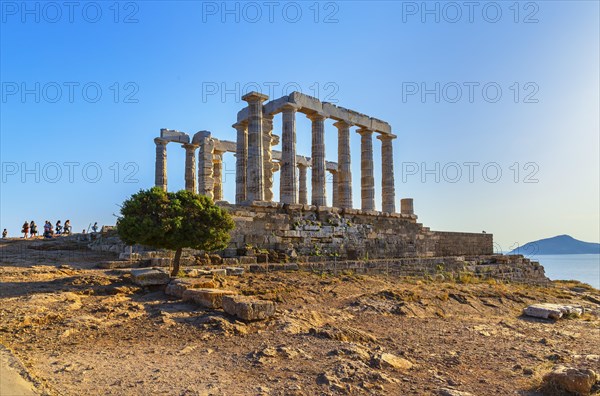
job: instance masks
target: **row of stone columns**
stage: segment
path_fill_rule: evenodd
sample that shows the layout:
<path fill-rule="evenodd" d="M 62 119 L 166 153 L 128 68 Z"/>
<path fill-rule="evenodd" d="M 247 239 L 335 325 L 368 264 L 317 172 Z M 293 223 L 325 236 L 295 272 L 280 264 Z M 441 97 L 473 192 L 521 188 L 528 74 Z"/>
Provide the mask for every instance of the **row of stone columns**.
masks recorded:
<path fill-rule="evenodd" d="M 272 201 L 273 172 L 281 169 L 280 198 L 283 203 L 307 203 L 307 166 L 296 162 L 296 114 L 299 109 L 297 105 L 288 102 L 282 108 L 282 148 L 281 163 L 275 164 L 272 160 L 271 147 L 274 143 L 272 132 L 274 118 L 263 116 L 263 103 L 268 97 L 260 93 L 252 92 L 241 98 L 248 102 L 249 114 L 247 121 L 239 122 L 233 125 L 237 132 L 236 151 L 236 203 L 265 200 Z M 209 133 L 198 135 L 193 144 L 182 144 L 186 151 L 185 186 L 186 190 L 210 196 L 217 200 L 223 200 L 222 175 L 222 153 L 216 151 Z M 336 171 L 331 171 L 333 180 L 333 207 L 353 208 L 350 144 L 350 122 L 338 121 L 334 124 L 338 130 L 338 167 Z M 326 206 L 326 191 L 324 127 L 325 115 L 314 111 L 306 116 L 312 121 L 312 140 L 311 205 Z M 361 209 L 367 211 L 375 210 L 375 193 L 374 188 L 372 130 L 361 128 L 357 131 L 361 136 Z M 378 136 L 382 143 L 382 211 L 391 213 L 395 212 L 395 197 L 392 142 L 394 135 L 382 134 Z M 166 148 L 168 140 L 156 138 L 156 158 L 155 185 L 167 189 Z M 194 153 L 199 148 L 197 165 Z M 295 178 L 298 167 L 299 179 Z"/>

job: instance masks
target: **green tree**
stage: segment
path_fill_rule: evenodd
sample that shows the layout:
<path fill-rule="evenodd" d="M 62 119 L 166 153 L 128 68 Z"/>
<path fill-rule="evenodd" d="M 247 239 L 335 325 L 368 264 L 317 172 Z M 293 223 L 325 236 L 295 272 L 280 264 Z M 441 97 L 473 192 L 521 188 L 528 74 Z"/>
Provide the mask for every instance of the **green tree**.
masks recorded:
<path fill-rule="evenodd" d="M 230 238 L 229 232 L 234 229 L 234 223 L 228 212 L 214 204 L 209 197 L 183 190 L 176 192 L 166 192 L 157 186 L 148 190 L 142 190 L 132 196 L 123 203 L 120 216 L 117 222 L 117 230 L 120 237 L 127 244 L 141 244 L 157 248 L 175 250 L 175 256 L 171 276 L 176 276 L 179 271 L 179 264 L 183 248 L 192 248 L 207 251 L 212 251 L 226 248 Z"/>

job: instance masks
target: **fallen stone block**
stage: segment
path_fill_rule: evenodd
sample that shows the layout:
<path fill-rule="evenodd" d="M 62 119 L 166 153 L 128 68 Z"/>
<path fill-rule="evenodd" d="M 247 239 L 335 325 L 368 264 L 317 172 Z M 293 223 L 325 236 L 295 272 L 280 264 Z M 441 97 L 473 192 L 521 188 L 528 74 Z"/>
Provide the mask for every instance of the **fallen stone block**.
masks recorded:
<path fill-rule="evenodd" d="M 197 277 L 208 276 L 212 276 L 212 272 L 208 271 L 210 270 L 194 269 L 186 269 L 184 271 L 188 277 Z"/>
<path fill-rule="evenodd" d="M 569 394 L 586 395 L 590 394 L 592 386 L 595 384 L 597 376 L 593 370 L 589 369 L 581 369 L 562 366 L 556 366 L 554 370 L 544 376 L 543 380 L 545 385 L 550 389 L 557 389 L 568 392 Z"/>
<path fill-rule="evenodd" d="M 297 263 L 285 263 L 283 269 L 287 271 L 295 271 L 299 270 L 299 267 Z"/>
<path fill-rule="evenodd" d="M 186 290 L 196 288 L 207 288 L 211 289 L 216 287 L 215 283 L 211 280 L 193 279 L 173 279 L 167 286 L 165 293 L 172 296 L 179 298 L 183 298 L 183 294 Z"/>
<path fill-rule="evenodd" d="M 232 276 L 239 276 L 243 275 L 244 271 L 244 268 L 236 267 L 227 267 L 226 269 L 227 275 Z"/>
<path fill-rule="evenodd" d="M 136 268 L 139 266 L 139 262 L 119 261 L 106 261 L 98 264 L 96 268 L 107 269 L 128 268 Z"/>
<path fill-rule="evenodd" d="M 239 296 L 223 296 L 222 303 L 224 311 L 229 314 L 237 317 L 245 321 L 263 320 L 275 315 L 275 304 L 271 301 L 259 300 L 253 297 L 247 296 Z"/>
<path fill-rule="evenodd" d="M 170 277 L 167 273 L 160 270 L 154 269 L 135 269 L 131 271 L 131 275 L 133 283 L 140 286 L 163 285 L 167 285 L 170 281 Z"/>
<path fill-rule="evenodd" d="M 207 288 L 202 288 L 200 289 L 188 289 L 184 291 L 182 297 L 184 301 L 191 301 L 206 308 L 210 308 L 214 309 L 222 307 L 223 297 L 236 294 L 234 291 L 217 289 Z"/>
<path fill-rule="evenodd" d="M 156 257 L 149 259 L 151 260 L 151 264 L 152 266 L 161 267 L 169 267 L 171 263 L 171 259 L 169 258 L 163 258 Z"/>
<path fill-rule="evenodd" d="M 540 318 L 545 319 L 553 319 L 557 320 L 563 317 L 563 315 L 572 315 L 579 316 L 583 313 L 583 309 L 580 307 L 568 305 L 545 303 L 541 303 L 539 304 L 534 304 L 529 306 L 524 309 L 523 314 L 527 316 Z"/>
<path fill-rule="evenodd" d="M 218 268 L 216 269 L 211 269 L 210 272 L 211 274 L 216 275 L 226 276 L 227 274 L 227 269 L 223 268 Z"/>

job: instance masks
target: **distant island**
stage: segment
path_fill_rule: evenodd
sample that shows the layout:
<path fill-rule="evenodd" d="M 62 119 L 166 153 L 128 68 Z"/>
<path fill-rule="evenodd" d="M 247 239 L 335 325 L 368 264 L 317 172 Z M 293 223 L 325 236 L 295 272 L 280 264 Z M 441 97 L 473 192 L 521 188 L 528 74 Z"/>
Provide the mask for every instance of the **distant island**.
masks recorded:
<path fill-rule="evenodd" d="M 520 254 L 528 256 L 535 255 L 549 255 L 572 254 L 600 254 L 600 244 L 581 241 L 574 238 L 568 235 L 561 235 L 553 237 L 530 242 L 511 251 L 509 254 Z"/>

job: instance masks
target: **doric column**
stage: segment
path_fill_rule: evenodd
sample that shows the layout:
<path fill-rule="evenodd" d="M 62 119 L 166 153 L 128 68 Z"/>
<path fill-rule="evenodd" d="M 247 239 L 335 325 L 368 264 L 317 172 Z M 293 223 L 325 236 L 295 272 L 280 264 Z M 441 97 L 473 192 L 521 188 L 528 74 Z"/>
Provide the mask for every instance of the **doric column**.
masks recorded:
<path fill-rule="evenodd" d="M 167 191 L 167 153 L 166 148 L 168 141 L 159 138 L 155 138 L 154 141 L 156 145 L 156 151 L 155 174 L 155 186 L 160 187 L 165 191 Z"/>
<path fill-rule="evenodd" d="M 264 201 L 273 201 L 273 170 L 272 151 L 271 149 L 273 141 L 272 128 L 273 130 L 273 116 L 268 115 L 264 115 L 262 120 L 263 126 L 263 162 L 264 184 Z"/>
<path fill-rule="evenodd" d="M 299 170 L 299 184 L 298 199 L 298 203 L 303 204 L 308 204 L 307 193 L 307 165 L 299 163 L 298 162 L 297 166 Z"/>
<path fill-rule="evenodd" d="M 214 201 L 219 201 L 223 200 L 222 179 L 222 157 L 223 153 L 219 151 L 214 151 L 213 156 L 213 169 L 214 191 Z"/>
<path fill-rule="evenodd" d="M 312 200 L 311 201 L 312 205 L 321 206 L 326 206 L 325 170 L 325 154 L 324 131 L 324 125 L 325 115 L 321 113 L 314 113 L 307 116 L 312 122 L 312 153 L 311 158 L 312 162 L 311 183 Z"/>
<path fill-rule="evenodd" d="M 185 189 L 192 192 L 197 193 L 196 174 L 196 161 L 195 152 L 198 146 L 199 145 L 193 144 L 183 144 L 182 146 L 185 150 Z"/>
<path fill-rule="evenodd" d="M 389 134 L 381 134 L 377 137 L 382 143 L 382 153 L 381 157 L 382 167 L 382 212 L 393 213 L 395 212 L 395 193 L 393 159 L 393 149 L 392 140 L 397 136 Z"/>
<path fill-rule="evenodd" d="M 212 200 L 214 196 L 213 161 L 214 141 L 207 132 L 204 136 L 199 139 L 198 164 L 198 194 L 209 196 Z"/>
<path fill-rule="evenodd" d="M 264 195 L 263 136 L 263 106 L 262 102 L 269 98 L 267 95 L 252 91 L 241 98 L 248 103 L 249 112 L 248 123 L 248 158 L 246 178 L 246 201 L 264 200 Z"/>
<path fill-rule="evenodd" d="M 293 204 L 298 202 L 296 174 L 296 113 L 298 106 L 288 102 L 282 109 L 282 152 L 281 163 L 280 186 L 280 202 Z"/>
<path fill-rule="evenodd" d="M 240 123 L 237 123 L 232 126 L 237 130 L 236 149 L 236 193 L 235 200 L 236 204 L 242 204 L 246 199 L 246 185 L 247 159 L 248 141 L 247 122 Z"/>
<path fill-rule="evenodd" d="M 362 128 L 357 131 L 361 136 L 361 210 L 375 210 L 374 191 L 373 160 L 372 135 L 373 131 Z"/>
<path fill-rule="evenodd" d="M 349 135 L 351 124 L 344 121 L 339 121 L 334 124 L 338 129 L 338 172 L 337 176 L 338 180 L 338 203 L 340 208 L 352 208 L 352 187 L 351 166 L 350 143 L 350 137 Z"/>
<path fill-rule="evenodd" d="M 331 175 L 332 179 L 332 205 L 333 207 L 340 208 L 340 195 L 339 190 L 340 192 L 339 177 L 339 171 L 331 169 L 328 169 Z"/>

